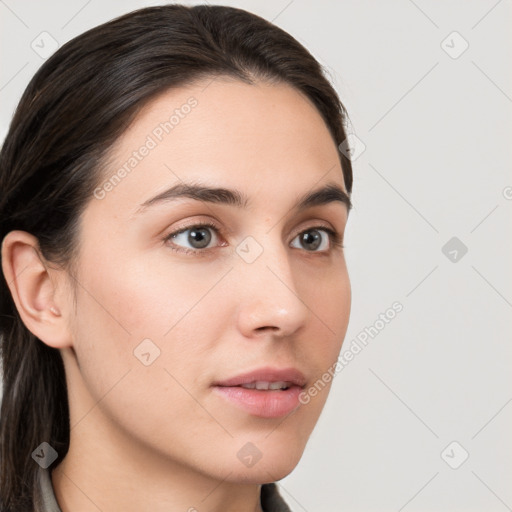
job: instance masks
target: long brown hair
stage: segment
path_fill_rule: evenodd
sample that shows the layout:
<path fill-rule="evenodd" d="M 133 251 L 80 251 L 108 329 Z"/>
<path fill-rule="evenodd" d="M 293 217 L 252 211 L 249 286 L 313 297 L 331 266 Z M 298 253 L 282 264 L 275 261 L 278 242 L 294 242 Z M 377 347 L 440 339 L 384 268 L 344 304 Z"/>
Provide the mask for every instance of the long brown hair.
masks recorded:
<path fill-rule="evenodd" d="M 318 109 L 337 144 L 345 141 L 346 110 L 325 75 L 322 67 L 304 47 L 286 32 L 260 17 L 237 8 L 205 5 L 190 7 L 174 4 L 137 10 L 88 31 L 65 44 L 37 71 L 20 100 L 0 154 L 0 241 L 11 230 L 24 230 L 37 237 L 41 254 L 48 260 L 69 269 L 76 254 L 78 220 L 100 179 L 101 164 L 109 148 L 131 123 L 139 110 L 159 93 L 206 77 L 229 76 L 251 84 L 258 80 L 289 83 L 308 97 Z M 0 281 L 0 351 L 3 373 L 3 396 L 0 414 L 0 511 L 37 511 L 39 499 L 37 473 L 39 468 L 30 455 L 43 441 L 48 442 L 58 453 L 57 465 L 66 454 L 69 446 L 69 410 L 64 368 L 60 353 L 35 337 L 22 323 L 2 273 Z M 339 152 L 347 193 L 352 191 L 352 163 Z"/>

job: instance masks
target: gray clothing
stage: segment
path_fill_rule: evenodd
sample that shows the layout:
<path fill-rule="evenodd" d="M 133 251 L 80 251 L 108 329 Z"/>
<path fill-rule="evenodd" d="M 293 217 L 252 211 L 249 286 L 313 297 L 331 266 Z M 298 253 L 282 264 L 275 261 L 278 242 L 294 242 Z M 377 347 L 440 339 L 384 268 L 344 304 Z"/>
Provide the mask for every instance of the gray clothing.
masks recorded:
<path fill-rule="evenodd" d="M 280 495 L 276 484 L 271 483 L 262 485 L 261 496 L 261 504 L 264 512 L 292 512 L 286 504 Z M 51 479 L 50 470 L 39 468 L 39 479 L 41 492 L 43 503 L 43 512 L 62 512 L 57 502 L 54 492 Z"/>

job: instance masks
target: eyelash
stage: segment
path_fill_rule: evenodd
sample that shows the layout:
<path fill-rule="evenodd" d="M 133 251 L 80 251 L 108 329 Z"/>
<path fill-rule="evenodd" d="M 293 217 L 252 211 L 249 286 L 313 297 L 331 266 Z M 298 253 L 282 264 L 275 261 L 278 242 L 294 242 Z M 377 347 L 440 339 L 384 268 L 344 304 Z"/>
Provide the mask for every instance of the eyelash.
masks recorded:
<path fill-rule="evenodd" d="M 333 247 L 344 248 L 342 235 L 336 231 L 325 226 L 312 226 L 298 233 L 295 237 L 309 231 L 318 230 L 325 231 L 329 237 L 330 243 Z M 163 241 L 166 243 L 170 241 L 173 237 L 191 229 L 210 228 L 215 231 L 218 236 L 221 232 L 214 223 L 206 222 L 197 224 L 193 224 L 189 226 L 181 228 L 165 236 Z M 200 249 L 189 249 L 169 244 L 170 249 L 176 252 L 181 253 L 190 254 L 196 256 L 203 256 L 214 248 Z M 325 254 L 331 252 L 332 248 L 327 251 L 305 251 L 313 254 Z"/>

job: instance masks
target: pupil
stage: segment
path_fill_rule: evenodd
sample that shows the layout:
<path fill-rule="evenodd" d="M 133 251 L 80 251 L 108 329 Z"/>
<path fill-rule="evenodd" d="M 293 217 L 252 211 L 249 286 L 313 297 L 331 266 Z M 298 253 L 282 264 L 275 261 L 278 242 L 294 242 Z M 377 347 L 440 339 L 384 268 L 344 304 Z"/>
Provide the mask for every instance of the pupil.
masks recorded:
<path fill-rule="evenodd" d="M 206 228 L 201 228 L 199 229 L 194 229 L 190 231 L 189 238 L 189 243 L 195 248 L 202 248 L 207 247 L 211 240 L 211 235 L 210 231 Z"/>
<path fill-rule="evenodd" d="M 314 250 L 318 248 L 320 246 L 321 242 L 321 236 L 318 230 L 312 230 L 303 234 L 302 240 L 303 244 L 309 245 L 308 249 Z"/>

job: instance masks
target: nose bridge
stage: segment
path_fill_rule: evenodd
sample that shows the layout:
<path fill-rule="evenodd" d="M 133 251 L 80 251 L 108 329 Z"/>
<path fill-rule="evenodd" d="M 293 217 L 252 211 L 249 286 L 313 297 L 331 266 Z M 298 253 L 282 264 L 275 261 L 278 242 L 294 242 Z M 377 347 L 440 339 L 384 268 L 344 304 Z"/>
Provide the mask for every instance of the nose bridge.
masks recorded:
<path fill-rule="evenodd" d="M 240 289 L 240 298 L 239 312 L 240 328 L 248 335 L 256 329 L 269 328 L 283 335 L 289 335 L 303 325 L 308 314 L 308 310 L 299 294 L 289 255 L 289 250 L 275 232 L 268 235 L 260 237 L 261 242 L 252 237 L 248 237 L 238 245 L 237 252 L 239 257 L 237 273 Z"/>

